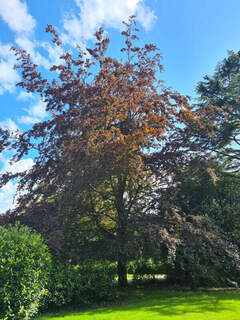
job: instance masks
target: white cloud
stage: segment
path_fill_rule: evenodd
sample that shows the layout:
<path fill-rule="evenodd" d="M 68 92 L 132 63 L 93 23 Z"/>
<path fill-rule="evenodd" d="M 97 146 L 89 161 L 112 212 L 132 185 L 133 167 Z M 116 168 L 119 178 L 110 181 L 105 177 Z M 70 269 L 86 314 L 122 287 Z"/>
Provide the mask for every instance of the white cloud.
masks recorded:
<path fill-rule="evenodd" d="M 14 133 L 15 132 L 20 129 L 18 127 L 16 124 L 13 120 L 9 118 L 10 119 L 8 119 L 4 121 L 0 122 L 0 127 L 4 128 L 2 129 L 7 129 Z"/>
<path fill-rule="evenodd" d="M 33 124 L 39 121 L 39 120 L 40 119 L 29 116 L 20 116 L 22 117 L 18 118 L 19 123 L 26 124 Z"/>
<path fill-rule="evenodd" d="M 65 53 L 63 48 L 49 43 L 50 42 L 41 42 L 39 45 L 47 51 L 48 55 L 49 62 L 49 66 L 55 65 L 62 64 L 62 60 L 60 59 L 60 55 L 61 56 Z"/>
<path fill-rule="evenodd" d="M 25 1 L 15 0 L 0 0 L 0 16 L 8 25 L 11 30 L 17 33 L 22 33 L 26 32 L 29 33 L 33 32 L 34 29 L 36 25 L 36 22 L 34 18 L 28 13 L 28 9 Z"/>
<path fill-rule="evenodd" d="M 29 109 L 24 109 L 27 113 L 27 115 L 23 116 L 21 116 L 18 120 L 19 123 L 28 124 L 32 124 L 41 120 L 45 117 L 46 117 L 47 113 L 45 109 L 46 109 L 46 105 L 43 101 L 39 100 L 36 104 L 32 105 Z"/>
<path fill-rule="evenodd" d="M 13 209 L 14 207 L 14 197 L 16 193 L 17 185 L 17 184 L 10 181 L 6 185 L 1 188 L 0 193 L 0 214 L 5 212 L 10 209 Z"/>
<path fill-rule="evenodd" d="M 51 65 L 50 64 L 49 60 L 40 54 L 36 49 L 37 47 L 41 47 L 42 46 L 41 43 L 38 42 L 27 37 L 26 35 L 24 35 L 16 37 L 15 41 L 18 46 L 23 49 L 27 51 L 31 56 L 32 61 L 36 64 L 42 66 L 46 69 L 49 69 Z"/>
<path fill-rule="evenodd" d="M 46 112 L 45 107 L 46 109 L 46 104 L 40 100 L 37 104 L 33 105 L 28 111 L 29 114 L 33 116 L 37 117 L 41 119 L 45 117 L 46 116 Z"/>
<path fill-rule="evenodd" d="M 20 92 L 17 98 L 18 100 L 25 101 L 35 99 L 34 95 L 32 94 L 34 93 L 24 91 L 20 91 Z"/>
<path fill-rule="evenodd" d="M 14 55 L 12 51 L 11 53 L 11 44 L 4 44 L 0 43 L 0 55 L 1 59 L 5 59 L 6 60 L 10 58 L 10 57 L 13 58 L 14 58 Z"/>
<path fill-rule="evenodd" d="M 0 214 L 5 212 L 7 210 L 14 208 L 14 198 L 16 194 L 17 188 L 18 185 L 16 181 L 9 181 L 6 185 L 1 188 L 0 193 Z M 33 159 L 29 158 L 20 160 L 20 161 L 11 165 L 9 162 L 9 159 L 5 158 L 2 154 L 0 157 L 0 161 L 2 164 L 2 168 L 0 172 L 1 174 L 5 172 L 10 171 L 13 173 L 16 173 L 31 169 L 34 164 L 34 163 Z"/>
<path fill-rule="evenodd" d="M 13 69 L 13 65 L 8 61 L 1 61 L 0 64 L 0 94 L 2 94 L 6 91 L 13 93 L 16 83 L 19 79 L 19 77 L 17 73 Z"/>
<path fill-rule="evenodd" d="M 107 27 L 122 29 L 122 20 L 128 20 L 129 16 L 136 15 L 138 20 L 146 30 L 150 29 L 156 17 L 149 7 L 146 6 L 144 0 L 74 0 L 80 11 L 78 15 L 73 14 L 70 16 L 64 18 L 64 28 L 67 32 L 62 35 L 62 41 L 70 43 L 81 43 L 92 38 L 94 33 L 98 27 L 104 25 Z"/>
<path fill-rule="evenodd" d="M 34 164 L 34 162 L 32 158 L 29 158 L 23 159 L 15 163 L 11 164 L 10 164 L 8 159 L 2 157 L 3 169 L 2 167 L 1 173 L 6 172 L 12 172 L 13 174 L 25 171 L 31 169 Z"/>
<path fill-rule="evenodd" d="M 17 45 L 25 50 L 32 55 L 34 52 L 36 46 L 36 42 L 34 40 L 30 40 L 26 35 L 20 35 L 15 38 L 15 41 Z"/>
<path fill-rule="evenodd" d="M 12 51 L 10 51 L 11 45 L 9 44 L 1 44 L 0 42 L 0 95 L 2 94 L 6 91 L 13 93 L 15 89 L 16 83 L 20 81 L 20 78 L 16 70 L 13 69 L 15 62 L 16 62 L 15 57 Z"/>
<path fill-rule="evenodd" d="M 36 64 L 48 69 L 54 64 L 60 64 L 63 62 L 60 58 L 64 53 L 63 47 L 59 47 L 48 42 L 41 42 L 34 40 L 29 39 L 29 38 L 24 35 L 23 36 L 19 36 L 15 38 L 15 41 L 17 45 L 27 51 L 31 56 L 32 61 Z M 42 48 L 47 54 L 47 58 L 40 54 L 37 50 L 37 48 Z"/>
<path fill-rule="evenodd" d="M 50 63 L 48 59 L 41 54 L 37 49 L 38 47 L 42 47 L 42 44 L 34 39 L 34 32 L 36 24 L 36 21 L 33 17 L 28 11 L 27 5 L 25 1 L 15 0 L 0 0 L 0 17 L 6 22 L 8 26 L 15 34 L 15 42 L 17 46 L 27 51 L 31 56 L 32 61 L 38 65 L 42 66 L 47 69 L 50 67 Z M 7 86 L 3 89 L 0 88 L 0 93 L 4 91 L 9 91 L 11 87 Z M 12 74 L 8 72 L 8 74 Z"/>
<path fill-rule="evenodd" d="M 155 21 L 156 21 L 156 17 L 151 9 L 143 4 L 141 4 L 137 7 L 136 11 L 136 15 L 139 21 L 146 30 L 149 31 L 152 27 Z"/>
<path fill-rule="evenodd" d="M 129 16 L 134 14 L 145 29 L 150 29 L 152 24 L 156 18 L 154 14 L 149 7 L 145 4 L 145 0 L 74 0 L 79 11 L 78 15 L 74 13 L 65 16 L 63 26 L 65 31 L 61 35 L 63 42 L 73 45 L 79 44 L 83 45 L 88 40 L 92 38 L 94 33 L 99 26 L 114 27 L 112 28 L 122 29 L 122 20 L 128 20 Z M 15 41 L 16 45 L 30 53 L 32 59 L 34 63 L 47 69 L 53 64 L 57 64 L 61 63 L 59 56 L 63 55 L 63 51 L 60 47 L 44 42 L 40 42 L 33 38 L 36 25 L 36 21 L 29 11 L 25 0 L 0 0 L 0 16 L 15 34 Z M 12 70 L 13 64 L 5 57 L 4 61 L 0 61 L 0 95 L 6 91 L 13 92 L 16 83 L 20 80 L 16 70 Z M 47 55 L 43 55 L 40 49 L 44 49 Z M 1 47 L 0 49 L 0 59 L 1 57 Z M 27 122 L 31 119 L 25 119 Z"/>

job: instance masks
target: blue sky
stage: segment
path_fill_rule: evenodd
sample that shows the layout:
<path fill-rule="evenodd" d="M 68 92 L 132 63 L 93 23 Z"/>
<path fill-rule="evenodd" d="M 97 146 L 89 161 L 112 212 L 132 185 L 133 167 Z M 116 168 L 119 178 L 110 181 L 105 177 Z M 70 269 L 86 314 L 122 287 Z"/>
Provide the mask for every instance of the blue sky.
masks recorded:
<path fill-rule="evenodd" d="M 103 0 L 0 0 L 0 100 L 1 106 L 0 125 L 13 131 L 29 128 L 34 122 L 43 120 L 47 117 L 44 104 L 37 96 L 29 95 L 14 86 L 20 79 L 20 75 L 12 68 L 15 62 L 13 54 L 9 49 L 12 45 L 21 47 L 28 50 L 43 72 L 47 70 L 52 63 L 56 63 L 60 53 L 49 41 L 49 37 L 45 32 L 46 25 L 51 24 L 56 28 L 66 46 L 73 47 L 77 44 L 84 46 L 92 42 L 92 35 L 99 26 L 104 26 L 112 40 L 111 51 L 114 55 L 118 55 L 121 23 L 134 13 L 139 23 L 141 43 L 148 42 L 155 43 L 160 49 L 163 56 L 164 73 L 160 76 L 168 85 L 185 95 L 195 96 L 194 90 L 197 84 L 205 74 L 212 74 L 218 61 L 222 60 L 227 54 L 227 50 L 240 50 L 240 0 Z M 16 183 L 11 182 L 0 191 L 0 212 L 12 206 L 12 198 L 16 188 Z M 14 165 L 10 169 L 17 171 L 29 168 L 33 163 L 32 158 L 27 158 Z M 8 162 L 10 154 L 4 153 L 0 158 L 0 167 L 2 172 L 10 168 Z"/>

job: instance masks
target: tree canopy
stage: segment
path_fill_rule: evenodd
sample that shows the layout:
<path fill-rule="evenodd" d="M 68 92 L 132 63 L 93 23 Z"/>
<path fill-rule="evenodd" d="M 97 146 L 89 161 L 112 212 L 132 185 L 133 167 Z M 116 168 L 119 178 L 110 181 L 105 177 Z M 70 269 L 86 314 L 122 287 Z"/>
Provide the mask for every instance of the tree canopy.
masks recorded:
<path fill-rule="evenodd" d="M 239 171 L 239 147 L 240 143 L 239 138 L 239 132 L 240 124 L 239 120 L 240 110 L 240 68 L 240 52 L 228 51 L 228 57 L 217 65 L 215 73 L 211 76 L 205 76 L 203 81 L 199 82 L 196 92 L 200 95 L 199 102 L 202 105 L 217 106 L 222 108 L 222 113 L 218 120 L 218 124 L 216 128 L 215 139 L 215 144 L 212 149 L 220 157 L 228 161 L 231 168 L 231 170 Z"/>

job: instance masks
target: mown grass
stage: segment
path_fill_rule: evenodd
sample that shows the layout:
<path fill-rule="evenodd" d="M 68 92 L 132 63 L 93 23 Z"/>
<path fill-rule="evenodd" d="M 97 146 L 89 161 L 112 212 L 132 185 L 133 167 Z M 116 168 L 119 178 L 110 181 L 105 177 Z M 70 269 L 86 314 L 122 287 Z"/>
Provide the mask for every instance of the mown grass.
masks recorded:
<path fill-rule="evenodd" d="M 211 291 L 205 292 L 179 291 L 167 290 L 152 288 L 144 288 L 142 289 L 131 289 L 122 293 L 120 299 L 119 303 L 105 307 L 93 308 L 78 310 L 70 310 L 47 314 L 36 318 L 36 320 L 125 320 L 171 320 L 169 319 L 178 320 L 240 320 L 240 291 Z"/>

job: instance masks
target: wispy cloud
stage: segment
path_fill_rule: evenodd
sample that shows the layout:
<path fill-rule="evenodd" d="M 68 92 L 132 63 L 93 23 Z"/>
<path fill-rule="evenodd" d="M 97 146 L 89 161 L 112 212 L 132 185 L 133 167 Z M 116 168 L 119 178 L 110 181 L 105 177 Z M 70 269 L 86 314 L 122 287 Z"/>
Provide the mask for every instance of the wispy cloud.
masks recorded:
<path fill-rule="evenodd" d="M 11 164 L 8 159 L 3 156 L 1 156 L 1 161 L 3 165 L 1 172 L 1 173 L 6 172 L 12 172 L 13 174 L 25 171 L 31 169 L 34 164 L 34 163 L 33 159 L 29 158 L 23 159 L 15 163 Z"/>
<path fill-rule="evenodd" d="M 9 44 L 1 44 L 0 42 L 0 95 L 4 93 L 6 91 L 12 93 L 14 92 L 16 83 L 21 80 L 16 70 L 12 69 L 15 63 L 15 58 L 14 53 L 10 51 L 11 45 Z"/>
<path fill-rule="evenodd" d="M 18 100 L 25 101 L 35 99 L 34 95 L 32 95 L 34 94 L 30 92 L 20 91 L 19 95 L 17 97 Z"/>
<path fill-rule="evenodd" d="M 0 193 L 0 214 L 5 212 L 10 209 L 14 208 L 14 197 L 16 192 L 17 186 L 17 184 L 10 181 L 6 185 L 1 188 Z"/>
<path fill-rule="evenodd" d="M 0 214 L 5 212 L 7 210 L 14 208 L 15 204 L 14 203 L 14 198 L 16 194 L 17 189 L 17 185 L 18 185 L 16 181 L 11 181 L 1 188 L 0 193 Z M 2 164 L 2 168 L 0 172 L 1 174 L 5 172 L 12 171 L 10 172 L 16 173 L 31 169 L 34 164 L 34 162 L 31 158 L 23 159 L 16 163 L 11 165 L 9 162 L 9 159 L 5 158 L 2 154 L 0 157 L 0 163 Z"/>
<path fill-rule="evenodd" d="M 0 0 L 0 17 L 7 23 L 9 27 L 13 32 L 20 33 L 32 33 L 36 25 L 36 20 L 28 13 L 28 9 L 25 1 L 15 0 Z"/>
<path fill-rule="evenodd" d="M 0 127 L 4 129 L 6 129 L 13 133 L 16 133 L 14 132 L 19 131 L 19 129 L 17 125 L 12 119 L 8 118 L 7 120 L 0 122 Z"/>
<path fill-rule="evenodd" d="M 49 60 L 37 51 L 37 48 L 42 47 L 43 47 L 43 44 L 33 39 L 28 37 L 26 34 L 24 34 L 17 36 L 15 39 L 15 43 L 16 43 L 18 47 L 22 48 L 28 52 L 31 56 L 32 61 L 38 65 L 42 66 L 46 69 L 49 69 L 51 65 Z"/>
<path fill-rule="evenodd" d="M 150 29 L 156 18 L 156 17 L 149 7 L 145 5 L 145 0 L 74 0 L 79 10 L 79 14 L 72 13 L 64 18 L 64 28 L 66 32 L 61 35 L 64 42 L 73 43 L 81 43 L 92 38 L 94 33 L 98 27 L 103 25 L 107 27 L 111 27 L 121 29 L 123 20 L 127 20 L 129 16 L 135 14 L 138 20 L 146 30 Z"/>
<path fill-rule="evenodd" d="M 40 100 L 36 103 L 37 104 L 31 105 L 28 109 L 24 108 L 24 109 L 27 113 L 27 115 L 24 115 L 18 118 L 18 122 L 24 124 L 32 124 L 41 121 L 47 115 L 45 103 Z"/>
<path fill-rule="evenodd" d="M 17 39 L 29 39 L 30 43 L 32 41 L 30 39 L 33 35 L 36 24 L 35 19 L 29 14 L 27 6 L 25 1 L 15 0 L 0 0 L 0 18 L 8 25 L 9 29 L 15 33 Z M 11 93 L 14 92 L 15 87 L 16 83 L 20 81 L 20 78 L 16 70 L 13 69 L 14 65 L 16 62 L 14 54 L 10 50 L 12 44 L 0 44 L 0 95 L 7 91 Z M 34 42 L 32 46 L 34 49 Z"/>
<path fill-rule="evenodd" d="M 53 59 L 54 51 L 54 46 L 45 44 L 47 43 L 37 41 L 35 38 L 35 30 L 37 22 L 34 18 L 29 12 L 26 2 L 21 0 L 0 0 L 0 17 L 8 26 L 10 30 L 14 32 L 15 36 L 15 45 L 27 51 L 31 55 L 31 59 L 38 65 L 44 67 L 45 69 L 49 69 L 51 65 Z M 12 70 L 16 60 L 11 61 L 6 57 L 8 60 L 1 63 L 0 75 L 0 95 L 5 91 L 10 91 L 15 85 L 17 81 L 14 81 L 14 76 L 16 77 L 17 72 Z M 46 51 L 46 56 L 44 56 L 39 52 L 39 48 L 44 48 Z M 11 53 L 8 54 L 11 56 Z M 59 50 L 55 55 L 59 52 Z M 0 57 L 1 59 L 1 52 Z"/>

